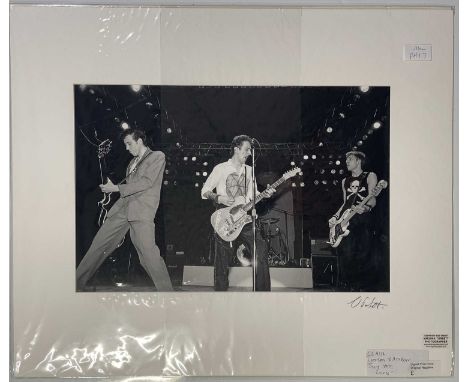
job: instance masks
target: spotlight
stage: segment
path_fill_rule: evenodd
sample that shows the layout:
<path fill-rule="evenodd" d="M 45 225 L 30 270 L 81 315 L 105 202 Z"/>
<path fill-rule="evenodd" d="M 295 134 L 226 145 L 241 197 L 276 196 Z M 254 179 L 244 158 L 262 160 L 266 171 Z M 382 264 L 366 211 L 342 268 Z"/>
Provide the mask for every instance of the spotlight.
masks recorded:
<path fill-rule="evenodd" d="M 337 166 L 338 166 L 342 163 L 338 160 L 335 162 Z"/>
<path fill-rule="evenodd" d="M 167 186 L 169 182 L 166 180 L 162 183 L 166 186 Z"/>
<path fill-rule="evenodd" d="M 131 85 L 131 89 L 135 92 L 137 93 L 138 92 L 141 90 L 141 85 Z"/>
<path fill-rule="evenodd" d="M 206 171 L 201 174 L 205 177 L 208 175 Z"/>
<path fill-rule="evenodd" d="M 147 103 L 146 101 L 146 106 L 149 108 L 153 106 L 153 103 L 148 101 Z"/>
<path fill-rule="evenodd" d="M 196 176 L 200 176 L 200 172 L 197 171 L 195 174 Z"/>
<path fill-rule="evenodd" d="M 360 141 L 357 142 L 357 145 L 360 146 L 364 143 L 360 140 Z"/>
<path fill-rule="evenodd" d="M 373 130 L 371 129 L 369 130 L 368 130 L 367 134 L 369 135 L 373 134 Z"/>
<path fill-rule="evenodd" d="M 175 186 L 177 186 L 177 181 L 174 181 L 173 184 Z"/>
<path fill-rule="evenodd" d="M 295 166 L 295 162 L 293 161 L 290 162 L 291 166 Z"/>
<path fill-rule="evenodd" d="M 192 161 L 196 161 L 198 159 L 195 157 L 196 156 L 192 157 Z"/>
<path fill-rule="evenodd" d="M 339 172 L 340 174 L 344 174 L 344 170 L 342 169 L 340 169 Z"/>
<path fill-rule="evenodd" d="M 177 148 L 181 148 L 182 146 L 180 142 L 177 142 L 176 145 Z"/>
<path fill-rule="evenodd" d="M 328 133 L 332 133 L 333 129 L 332 127 L 327 127 L 326 132 Z"/>
<path fill-rule="evenodd" d="M 357 146 L 353 146 L 352 150 L 353 148 L 353 150 L 357 150 Z"/>
<path fill-rule="evenodd" d="M 373 128 L 375 129 L 379 129 L 382 125 L 383 124 L 379 121 L 377 121 L 373 123 Z"/>
<path fill-rule="evenodd" d="M 323 147 L 323 142 L 320 142 L 319 145 L 319 147 Z"/>
<path fill-rule="evenodd" d="M 95 94 L 95 93 L 94 89 L 90 88 L 89 91 L 90 94 Z"/>
<path fill-rule="evenodd" d="M 167 128 L 167 131 L 166 129 L 167 133 L 171 134 L 172 133 L 172 129 L 171 128 Z"/>
<path fill-rule="evenodd" d="M 322 180 L 322 184 L 326 185 L 327 184 L 327 180 Z"/>
<path fill-rule="evenodd" d="M 208 166 L 208 162 L 204 162 L 203 165 L 204 166 Z"/>
<path fill-rule="evenodd" d="M 314 185 L 318 185 L 319 183 L 319 181 L 318 180 L 314 180 Z"/>
<path fill-rule="evenodd" d="M 369 90 L 369 86 L 360 86 L 360 91 L 363 93 L 367 93 Z"/>
<path fill-rule="evenodd" d="M 363 135 L 362 139 L 365 140 L 368 138 L 368 135 Z"/>
<path fill-rule="evenodd" d="M 332 174 L 335 174 L 336 172 L 335 168 L 334 170 L 333 168 L 331 171 Z"/>
<path fill-rule="evenodd" d="M 305 160 L 309 159 L 309 156 L 308 155 L 304 155 L 303 158 Z"/>
<path fill-rule="evenodd" d="M 304 187 L 305 186 L 304 182 L 300 182 L 300 187 Z"/>
<path fill-rule="evenodd" d="M 323 170 L 322 168 L 320 171 L 320 174 L 324 174 L 325 172 L 324 168 Z"/>
<path fill-rule="evenodd" d="M 188 157 L 186 156 L 184 156 L 183 159 L 184 161 L 188 161 Z"/>
<path fill-rule="evenodd" d="M 123 121 L 121 124 L 121 128 L 125 130 L 129 128 L 129 126 L 127 122 Z"/>
<path fill-rule="evenodd" d="M 344 119 L 346 117 L 344 113 L 342 112 L 340 112 L 339 115 L 341 119 Z"/>
<path fill-rule="evenodd" d="M 298 173 L 299 176 L 303 176 L 303 172 L 302 171 Z"/>
<path fill-rule="evenodd" d="M 195 187 L 199 187 L 199 183 L 195 183 Z"/>
<path fill-rule="evenodd" d="M 316 155 L 312 155 L 312 159 L 314 160 L 318 157 Z"/>
<path fill-rule="evenodd" d="M 169 169 L 166 169 L 165 172 L 165 174 L 169 174 Z"/>
<path fill-rule="evenodd" d="M 294 181 L 292 184 L 293 189 L 294 188 L 296 187 L 296 183 Z"/>

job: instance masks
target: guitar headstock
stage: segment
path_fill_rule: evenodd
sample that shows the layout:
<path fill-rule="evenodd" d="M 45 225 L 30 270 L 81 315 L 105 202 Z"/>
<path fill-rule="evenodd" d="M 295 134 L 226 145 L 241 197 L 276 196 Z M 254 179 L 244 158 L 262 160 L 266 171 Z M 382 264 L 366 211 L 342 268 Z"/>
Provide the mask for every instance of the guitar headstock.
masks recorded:
<path fill-rule="evenodd" d="M 288 171 L 283 174 L 284 179 L 286 180 L 295 176 L 302 171 L 301 170 L 301 169 L 297 167 L 294 168 Z"/>
<path fill-rule="evenodd" d="M 105 140 L 99 144 L 98 149 L 98 158 L 100 159 L 102 158 L 110 152 L 112 143 L 113 142 L 108 139 Z"/>
<path fill-rule="evenodd" d="M 371 189 L 371 194 L 374 196 L 378 196 L 383 189 L 387 188 L 388 184 L 388 182 L 384 180 L 380 180 L 377 185 L 372 191 Z"/>

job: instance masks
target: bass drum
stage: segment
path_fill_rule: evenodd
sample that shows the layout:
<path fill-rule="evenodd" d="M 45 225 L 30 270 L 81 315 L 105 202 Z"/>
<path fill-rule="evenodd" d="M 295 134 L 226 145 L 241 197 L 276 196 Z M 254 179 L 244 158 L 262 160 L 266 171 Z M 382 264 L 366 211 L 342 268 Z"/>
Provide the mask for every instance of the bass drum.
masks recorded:
<path fill-rule="evenodd" d="M 251 266 L 251 261 L 252 257 L 250 249 L 250 246 L 245 241 L 241 240 L 237 240 L 234 247 L 234 251 L 231 263 L 231 266 L 239 266 L 246 267 Z"/>

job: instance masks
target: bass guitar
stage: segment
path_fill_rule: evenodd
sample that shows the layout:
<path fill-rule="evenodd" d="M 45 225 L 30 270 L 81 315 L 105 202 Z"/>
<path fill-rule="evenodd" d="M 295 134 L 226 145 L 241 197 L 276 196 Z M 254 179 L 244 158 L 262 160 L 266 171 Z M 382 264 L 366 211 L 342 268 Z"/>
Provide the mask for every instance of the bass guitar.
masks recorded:
<path fill-rule="evenodd" d="M 225 208 L 220 209 L 214 212 L 211 217 L 211 224 L 218 235 L 224 240 L 228 242 L 232 242 L 238 237 L 244 226 L 252 221 L 252 217 L 247 212 L 253 208 L 253 206 L 267 196 L 267 192 L 265 190 L 248 203 L 244 205 L 244 197 L 239 197 L 235 198 L 233 205 Z M 287 172 L 273 184 L 269 188 L 276 188 L 285 181 L 299 173 L 302 170 L 299 168 L 293 168 Z"/>
<path fill-rule="evenodd" d="M 328 243 L 334 248 L 338 247 L 344 237 L 348 236 L 350 232 L 348 229 L 349 223 L 353 216 L 357 213 L 353 207 L 344 211 L 340 218 L 336 223 L 331 226 L 329 234 L 329 239 Z M 370 192 L 368 196 L 363 199 L 358 205 L 357 207 L 363 207 L 371 198 L 379 195 L 382 190 L 388 186 L 388 182 L 382 179 Z"/>

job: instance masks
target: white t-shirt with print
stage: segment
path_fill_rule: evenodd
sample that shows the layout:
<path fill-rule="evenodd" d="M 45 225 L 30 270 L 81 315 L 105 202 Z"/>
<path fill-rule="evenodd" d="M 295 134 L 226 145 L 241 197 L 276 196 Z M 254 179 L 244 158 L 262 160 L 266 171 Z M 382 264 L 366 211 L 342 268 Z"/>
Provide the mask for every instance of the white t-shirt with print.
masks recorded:
<path fill-rule="evenodd" d="M 203 199 L 208 199 L 203 196 L 207 191 L 212 191 L 216 188 L 216 194 L 222 196 L 227 196 L 231 198 L 240 197 L 238 196 L 245 197 L 245 201 L 246 203 L 252 200 L 252 188 L 251 184 L 252 176 L 252 170 L 251 166 L 243 165 L 238 172 L 233 164 L 231 158 L 227 161 L 216 165 L 202 188 L 201 193 Z"/>

